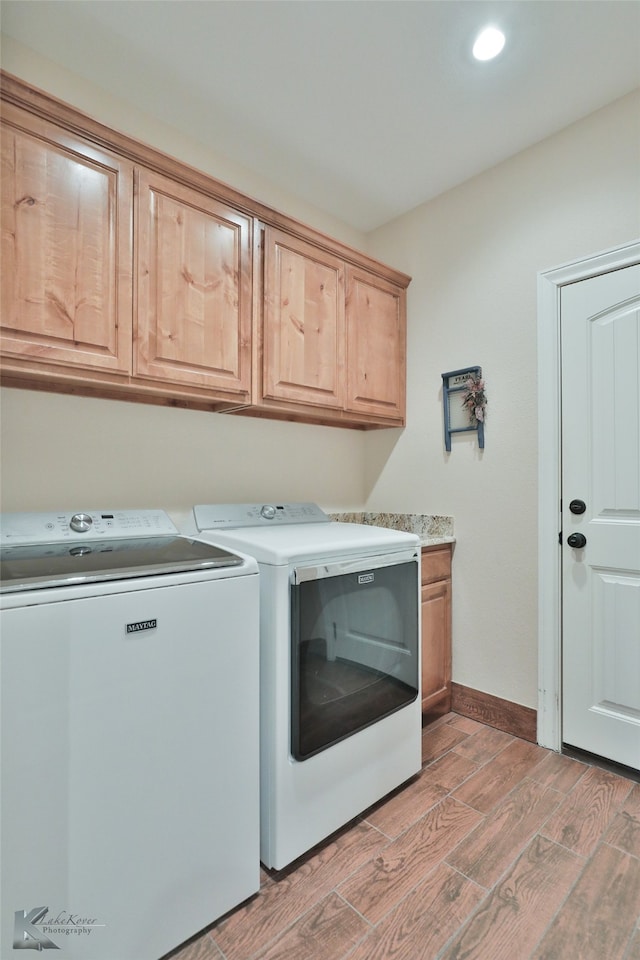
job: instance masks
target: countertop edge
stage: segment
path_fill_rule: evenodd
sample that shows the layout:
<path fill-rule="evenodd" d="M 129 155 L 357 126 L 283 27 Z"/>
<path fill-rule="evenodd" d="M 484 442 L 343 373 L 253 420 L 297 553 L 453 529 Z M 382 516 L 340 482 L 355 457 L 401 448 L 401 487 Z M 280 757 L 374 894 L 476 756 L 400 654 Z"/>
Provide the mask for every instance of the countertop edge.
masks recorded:
<path fill-rule="evenodd" d="M 422 547 L 427 547 L 446 544 L 455 544 L 456 540 L 455 536 L 445 536 L 441 537 L 427 537 L 421 538 L 420 542 Z"/>
<path fill-rule="evenodd" d="M 418 514 L 405 514 L 386 512 L 333 512 L 328 515 L 333 521 L 355 523 L 408 532 L 418 536 L 422 547 L 428 547 L 446 544 L 453 544 L 457 541 L 454 532 L 454 521 L 452 517 Z"/>

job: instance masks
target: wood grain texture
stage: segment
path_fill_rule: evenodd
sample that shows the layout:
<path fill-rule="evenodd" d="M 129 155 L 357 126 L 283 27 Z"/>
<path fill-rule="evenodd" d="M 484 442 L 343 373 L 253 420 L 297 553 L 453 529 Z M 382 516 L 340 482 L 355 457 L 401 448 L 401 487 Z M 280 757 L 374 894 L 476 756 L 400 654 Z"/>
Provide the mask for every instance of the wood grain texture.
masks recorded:
<path fill-rule="evenodd" d="M 555 802 L 560 806 L 574 795 L 586 803 L 594 789 L 591 765 L 541 750 L 541 759 L 494 810 L 484 815 L 453 797 L 453 792 L 480 771 L 487 775 L 497 763 L 497 779 L 504 778 L 503 757 L 527 758 L 510 745 L 531 746 L 457 714 L 448 714 L 424 731 L 427 738 L 440 730 L 441 754 L 424 765 L 421 775 L 364 813 L 406 828 L 392 841 L 365 819 L 358 818 L 284 871 L 262 871 L 260 892 L 163 960 L 301 960 L 551 960 L 640 960 L 640 912 L 637 843 L 638 786 L 631 778 L 621 777 L 629 788 L 609 817 L 595 818 L 604 830 L 594 851 L 584 856 L 545 836 L 545 811 Z M 439 790 L 450 791 L 445 798 L 430 806 Z M 458 865 L 475 873 L 478 882 L 458 870 Z M 446 744 L 449 734 L 455 735 L 455 747 Z"/>
<path fill-rule="evenodd" d="M 448 863 L 472 879 L 486 887 L 492 887 L 504 871 L 530 841 L 562 799 L 561 794 L 525 778 L 507 797 L 447 858 Z"/>
<path fill-rule="evenodd" d="M 451 578 L 452 544 L 445 544 L 421 548 L 421 583 L 424 585 L 440 580 L 446 580 Z"/>
<path fill-rule="evenodd" d="M 264 279 L 262 329 L 262 387 L 260 401 L 289 401 L 335 407 L 344 406 L 345 330 L 345 298 L 344 263 L 338 258 L 312 245 L 267 227 L 264 237 Z"/>
<path fill-rule="evenodd" d="M 556 916 L 550 928 L 532 954 L 531 960 L 587 960 L 623 960 L 640 914 L 640 860 L 602 843 L 598 848 L 591 861 L 587 864 L 574 888 Z"/>
<path fill-rule="evenodd" d="M 406 399 L 406 290 L 382 278 L 348 265 L 346 276 L 347 382 L 346 408 L 351 411 L 391 417 L 404 424 Z"/>
<path fill-rule="evenodd" d="M 389 841 L 376 830 L 365 823 L 356 823 L 337 834 L 306 857 L 303 863 L 293 865 L 285 870 L 269 874 L 269 882 L 261 888 L 260 896 L 249 902 L 243 910 L 232 914 L 213 931 L 214 939 L 228 960 L 248 960 L 256 951 L 283 933 L 320 898 L 329 893 L 345 876 L 351 874 L 377 854 Z"/>
<path fill-rule="evenodd" d="M 180 948 L 178 952 L 170 955 L 180 960 L 224 960 L 224 956 L 207 932 L 206 932 Z"/>
<path fill-rule="evenodd" d="M 441 724 L 425 727 L 422 733 L 422 760 L 424 764 L 442 756 L 458 744 L 467 740 L 467 734 L 449 724 Z"/>
<path fill-rule="evenodd" d="M 251 385 L 252 265 L 252 220 L 217 201 L 149 171 L 139 169 L 136 174 L 137 192 L 137 286 L 134 375 L 166 382 L 191 385 L 236 396 L 238 402 L 249 402 Z"/>
<path fill-rule="evenodd" d="M 631 791 L 633 785 L 629 780 L 606 771 L 595 768 L 588 768 L 580 781 L 545 825 L 541 832 L 546 836 L 584 856 L 592 853 L 604 832 L 620 810 Z"/>
<path fill-rule="evenodd" d="M 546 758 L 546 750 L 522 740 L 515 740 L 501 751 L 490 766 L 486 766 L 467 780 L 453 795 L 458 799 L 484 813 L 488 813 L 526 776 L 531 776 L 531 772 Z"/>
<path fill-rule="evenodd" d="M 390 843 L 373 859 L 366 864 L 347 881 L 338 887 L 338 892 L 364 916 L 372 922 L 376 922 L 400 900 L 438 864 L 481 819 L 476 812 L 448 797 L 428 812 L 396 840 Z"/>
<path fill-rule="evenodd" d="M 2 349 L 4 356 L 27 359 L 34 364 L 63 363 L 81 370 L 103 370 L 112 373 L 129 373 L 131 365 L 132 293 L 132 219 L 133 171 L 131 165 L 114 154 L 93 149 L 91 144 L 35 117 L 23 116 L 14 107 L 3 109 L 2 140 L 2 266 L 1 289 Z"/>
<path fill-rule="evenodd" d="M 553 919 L 559 904 L 563 901 L 583 866 L 581 859 L 558 845 L 536 836 L 529 844 L 442 956 L 441 960 L 510 960 L 528 956 L 539 940 L 540 931 Z"/>
<path fill-rule="evenodd" d="M 480 722 L 460 715 L 455 713 L 450 713 L 446 721 L 455 729 L 463 731 L 467 734 L 470 735 L 481 732 L 486 727 Z"/>
<path fill-rule="evenodd" d="M 451 658 L 452 654 L 451 639 L 452 587 L 450 578 L 421 585 L 421 637 L 422 657 L 421 672 L 422 712 L 427 712 L 441 703 L 448 712 L 450 707 L 451 697 Z"/>
<path fill-rule="evenodd" d="M 535 743 L 537 739 L 537 714 L 536 710 L 503 699 L 453 682 L 451 709 L 455 712 L 493 726 L 507 733 Z"/>
<path fill-rule="evenodd" d="M 624 805 L 613 821 L 605 837 L 607 842 L 621 850 L 640 858 L 640 783 L 631 790 Z"/>
<path fill-rule="evenodd" d="M 342 956 L 361 939 L 364 933 L 369 929 L 369 925 L 335 893 L 331 893 L 323 900 L 318 903 L 272 944 L 254 956 L 254 960 L 325 960 L 335 960 L 335 957 Z"/>
<path fill-rule="evenodd" d="M 440 951 L 480 900 L 484 891 L 445 864 L 441 864 L 421 883 L 366 936 L 353 953 L 349 955 L 349 960 L 424 960 L 438 956 Z"/>
<path fill-rule="evenodd" d="M 430 764 L 424 768 L 424 775 L 428 776 L 433 782 L 447 791 L 451 792 L 479 769 L 479 765 L 451 751 Z"/>
<path fill-rule="evenodd" d="M 531 778 L 544 785 L 552 787 L 562 793 L 569 793 L 587 770 L 584 764 L 560 754 L 545 751 L 545 758 L 528 774 Z"/>
<path fill-rule="evenodd" d="M 495 757 L 513 741 L 513 737 L 492 727 L 484 726 L 476 736 L 462 738 L 453 748 L 455 752 L 476 763 L 485 763 Z"/>
<path fill-rule="evenodd" d="M 394 839 L 415 822 L 416 810 L 427 811 L 433 807 L 450 792 L 436 781 L 429 768 L 422 771 L 416 778 L 363 814 L 364 819 L 390 839 Z"/>

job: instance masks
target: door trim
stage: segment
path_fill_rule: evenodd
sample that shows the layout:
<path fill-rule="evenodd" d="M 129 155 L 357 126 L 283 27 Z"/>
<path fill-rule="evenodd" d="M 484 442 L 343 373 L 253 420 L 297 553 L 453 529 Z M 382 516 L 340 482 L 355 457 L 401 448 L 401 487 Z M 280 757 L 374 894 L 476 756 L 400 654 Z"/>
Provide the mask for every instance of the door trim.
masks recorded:
<path fill-rule="evenodd" d="M 558 537 L 561 526 L 560 504 L 561 488 L 561 418 L 560 391 L 561 358 L 560 345 L 560 290 L 564 285 L 626 267 L 640 262 L 640 239 L 627 244 L 538 273 L 537 291 L 538 295 L 538 526 L 538 695 L 537 736 L 539 745 L 560 751 L 562 742 L 561 729 L 561 567 Z"/>

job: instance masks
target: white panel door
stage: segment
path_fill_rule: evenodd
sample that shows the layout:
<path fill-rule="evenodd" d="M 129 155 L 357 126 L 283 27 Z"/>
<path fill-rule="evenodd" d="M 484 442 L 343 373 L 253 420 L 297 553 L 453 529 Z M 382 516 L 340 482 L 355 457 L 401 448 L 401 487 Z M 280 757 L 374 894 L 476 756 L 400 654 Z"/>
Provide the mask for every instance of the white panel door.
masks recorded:
<path fill-rule="evenodd" d="M 562 398 L 562 481 L 563 699 L 563 742 L 640 770 L 640 264 L 564 286 L 561 293 Z M 572 546 L 568 538 L 585 537 L 584 545 Z"/>

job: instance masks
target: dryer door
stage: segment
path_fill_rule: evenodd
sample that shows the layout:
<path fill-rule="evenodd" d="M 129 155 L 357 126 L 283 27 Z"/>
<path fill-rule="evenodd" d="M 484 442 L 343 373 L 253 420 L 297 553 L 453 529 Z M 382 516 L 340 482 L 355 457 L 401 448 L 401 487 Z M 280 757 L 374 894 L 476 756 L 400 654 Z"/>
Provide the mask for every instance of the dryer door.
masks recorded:
<path fill-rule="evenodd" d="M 366 559 L 339 561 L 294 569 L 291 588 L 291 710 L 291 753 L 296 760 L 304 760 L 383 718 L 415 700 L 419 689 L 419 564 L 415 551 Z"/>

